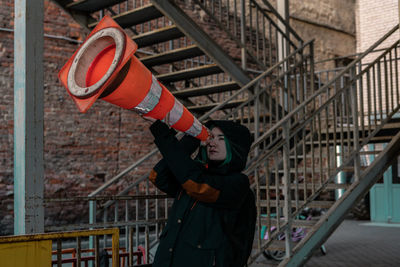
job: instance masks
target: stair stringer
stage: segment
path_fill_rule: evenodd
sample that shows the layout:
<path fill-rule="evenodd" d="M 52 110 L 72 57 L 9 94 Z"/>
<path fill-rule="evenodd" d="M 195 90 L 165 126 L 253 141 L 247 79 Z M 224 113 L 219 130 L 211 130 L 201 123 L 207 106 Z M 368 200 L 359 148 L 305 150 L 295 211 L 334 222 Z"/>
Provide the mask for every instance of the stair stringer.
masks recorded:
<path fill-rule="evenodd" d="M 239 84 L 243 86 L 251 81 L 250 77 L 239 67 L 236 64 L 221 48 L 218 44 L 217 44 L 191 19 L 178 7 L 173 4 L 169 1 L 161 0 L 152 0 L 152 3 L 166 16 L 173 21 L 178 28 L 187 36 L 195 42 L 199 47 L 202 50 L 210 57 L 214 60 L 217 65 L 227 73 L 229 73 L 234 80 Z"/>
<path fill-rule="evenodd" d="M 341 223 L 344 220 L 345 216 L 351 209 L 368 191 L 379 179 L 391 164 L 394 158 L 396 158 L 400 153 L 400 131 L 379 155 L 370 166 L 361 173 L 360 180 L 352 184 L 348 190 L 344 194 L 328 211 L 317 223 L 310 231 L 308 235 L 297 245 L 292 256 L 282 261 L 278 266 L 302 266 L 312 254 L 314 250 L 322 245 Z"/>

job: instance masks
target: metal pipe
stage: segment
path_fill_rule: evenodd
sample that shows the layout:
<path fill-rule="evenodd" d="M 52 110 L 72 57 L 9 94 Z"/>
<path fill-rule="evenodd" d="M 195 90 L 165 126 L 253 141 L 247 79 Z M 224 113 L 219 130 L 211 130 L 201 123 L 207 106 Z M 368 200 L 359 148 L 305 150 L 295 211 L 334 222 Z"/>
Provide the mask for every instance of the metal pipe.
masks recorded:
<path fill-rule="evenodd" d="M 285 245 L 286 257 L 289 258 L 292 254 L 292 226 L 291 228 L 292 223 L 291 208 L 292 210 L 291 203 L 291 192 L 290 187 L 291 183 L 290 178 L 290 137 L 289 133 L 290 127 L 290 122 L 288 122 L 283 125 L 283 137 L 285 141 L 282 148 L 283 152 L 283 166 L 284 170 L 283 189 L 283 193 L 285 201 L 284 208 L 284 216 L 288 226 L 285 230 Z M 280 219 L 278 216 L 277 218 L 278 222 Z M 277 198 L 279 201 L 279 196 Z"/>
<path fill-rule="evenodd" d="M 241 17 L 240 22 L 241 38 L 241 42 L 243 45 L 246 44 L 245 30 L 246 24 L 246 17 L 245 13 L 246 11 L 245 4 L 245 0 L 241 0 Z M 246 51 L 244 47 L 242 47 L 241 50 L 242 68 L 244 71 L 246 68 Z"/>

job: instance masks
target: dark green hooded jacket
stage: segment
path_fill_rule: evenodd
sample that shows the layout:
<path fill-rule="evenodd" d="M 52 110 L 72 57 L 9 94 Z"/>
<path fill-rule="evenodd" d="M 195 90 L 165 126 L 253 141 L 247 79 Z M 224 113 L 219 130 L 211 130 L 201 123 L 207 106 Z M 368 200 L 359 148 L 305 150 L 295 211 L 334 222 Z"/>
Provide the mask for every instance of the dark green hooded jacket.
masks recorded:
<path fill-rule="evenodd" d="M 243 267 L 246 263 L 251 250 L 254 235 L 256 212 L 254 194 L 250 189 L 248 177 L 240 172 L 245 168 L 247 157 L 251 144 L 251 135 L 247 128 L 239 124 L 228 121 L 210 121 L 205 125 L 209 128 L 217 127 L 221 129 L 229 143 L 232 157 L 230 162 L 222 166 L 211 162 L 204 164 L 197 160 L 193 160 L 190 156 L 199 146 L 199 141 L 193 137 L 185 136 L 179 141 L 175 138 L 175 132 L 171 130 L 162 122 L 157 121 L 149 128 L 155 138 L 155 143 L 164 158 L 155 166 L 150 175 L 150 180 L 160 189 L 175 199 L 169 214 L 167 223 L 160 236 L 160 243 L 155 256 L 153 267 Z"/>

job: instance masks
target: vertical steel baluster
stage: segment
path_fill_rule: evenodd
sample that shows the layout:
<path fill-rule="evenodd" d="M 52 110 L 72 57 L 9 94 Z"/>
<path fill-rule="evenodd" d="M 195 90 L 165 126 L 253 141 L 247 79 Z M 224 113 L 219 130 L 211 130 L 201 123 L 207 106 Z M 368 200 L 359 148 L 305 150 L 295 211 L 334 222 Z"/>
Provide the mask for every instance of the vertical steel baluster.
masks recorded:
<path fill-rule="evenodd" d="M 367 89 L 367 107 L 368 113 L 368 136 L 371 132 L 371 128 L 372 120 L 371 115 L 372 117 L 371 110 L 371 97 L 372 99 L 371 92 L 370 74 L 370 68 L 366 73 L 366 77 L 367 83 L 366 81 Z"/>
<path fill-rule="evenodd" d="M 360 153 L 359 131 L 358 109 L 358 101 L 357 96 L 358 98 L 357 89 L 357 84 L 356 80 L 354 80 L 350 89 L 350 93 L 352 101 L 352 105 L 351 109 L 352 109 L 353 124 L 354 130 L 353 135 L 354 149 L 356 153 L 354 160 L 354 177 L 356 182 L 358 182 L 360 177 L 360 156 L 359 151 Z M 352 80 L 356 75 L 356 69 L 352 67 L 352 76 L 351 74 Z"/>
<path fill-rule="evenodd" d="M 292 231 L 291 203 L 290 184 L 291 184 L 290 173 L 290 132 L 289 134 L 290 128 L 290 123 L 289 121 L 283 124 L 283 137 L 285 141 L 283 145 L 283 166 L 284 170 L 283 189 L 283 193 L 285 201 L 284 208 L 284 216 L 287 223 L 287 227 L 285 229 L 285 243 L 286 257 L 289 258 L 292 253 L 292 235 L 291 231 Z"/>
<path fill-rule="evenodd" d="M 382 80 L 381 73 L 381 62 L 378 62 L 377 67 L 377 78 L 378 92 L 379 110 L 379 116 L 380 120 L 379 124 L 380 126 L 382 119 L 383 121 L 383 104 L 382 87 L 382 83 L 381 78 Z"/>
<path fill-rule="evenodd" d="M 139 201 L 140 200 L 136 199 L 135 204 L 135 208 L 136 230 L 135 228 L 136 236 L 135 245 L 136 249 L 138 248 L 139 244 L 140 233 L 139 232 L 139 226 L 137 222 L 139 221 Z M 135 194 L 138 195 L 139 195 L 139 185 L 137 185 Z"/>
<path fill-rule="evenodd" d="M 396 103 L 397 105 L 400 104 L 400 100 L 399 83 L 399 79 L 398 75 L 399 71 L 398 67 L 399 61 L 397 53 L 397 47 L 394 48 L 395 60 L 395 70 L 396 90 L 396 96 L 397 101 Z"/>
<path fill-rule="evenodd" d="M 129 238 L 128 234 L 129 230 L 128 224 L 129 220 L 129 204 L 128 200 L 125 200 L 125 224 L 126 222 L 125 231 L 125 248 L 128 248 L 129 246 Z"/>
<path fill-rule="evenodd" d="M 133 266 L 133 228 L 131 227 L 129 227 L 129 258 L 128 260 L 129 266 Z"/>
<path fill-rule="evenodd" d="M 95 257 L 94 264 L 95 262 L 95 267 L 100 267 L 100 261 L 99 244 L 99 237 L 100 236 L 96 235 L 94 237 L 94 253 Z"/>
<path fill-rule="evenodd" d="M 76 240 L 77 246 L 76 250 L 77 248 L 77 258 L 76 265 L 77 267 L 81 267 L 81 263 L 82 251 L 81 241 L 81 237 L 77 237 Z"/>
<path fill-rule="evenodd" d="M 388 74 L 387 63 L 386 54 L 383 58 L 383 62 L 384 68 L 383 67 L 384 74 L 383 72 L 384 80 L 384 87 L 385 87 L 384 91 L 385 95 L 386 117 L 389 115 L 390 108 L 389 106 L 390 102 L 389 97 L 389 91 L 388 78 Z"/>
<path fill-rule="evenodd" d="M 57 239 L 57 266 L 60 267 L 62 266 L 62 243 L 61 239 Z"/>
<path fill-rule="evenodd" d="M 245 7 L 245 0 L 241 0 L 241 19 L 240 23 L 241 35 L 241 42 L 243 46 L 241 49 L 242 68 L 243 69 L 245 70 L 246 68 L 246 53 L 245 46 L 246 42 L 245 31 L 246 24 Z"/>

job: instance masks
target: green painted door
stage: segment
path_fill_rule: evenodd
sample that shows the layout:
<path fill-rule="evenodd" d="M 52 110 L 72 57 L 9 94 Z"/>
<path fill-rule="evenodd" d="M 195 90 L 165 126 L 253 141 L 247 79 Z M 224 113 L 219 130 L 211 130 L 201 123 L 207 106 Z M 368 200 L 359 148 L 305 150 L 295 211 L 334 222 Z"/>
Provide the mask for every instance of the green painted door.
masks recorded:
<path fill-rule="evenodd" d="M 398 223 L 400 222 L 400 178 L 398 172 L 398 159 L 384 174 L 382 179 L 381 179 L 372 187 L 370 191 L 370 195 L 371 221 L 377 222 Z"/>

